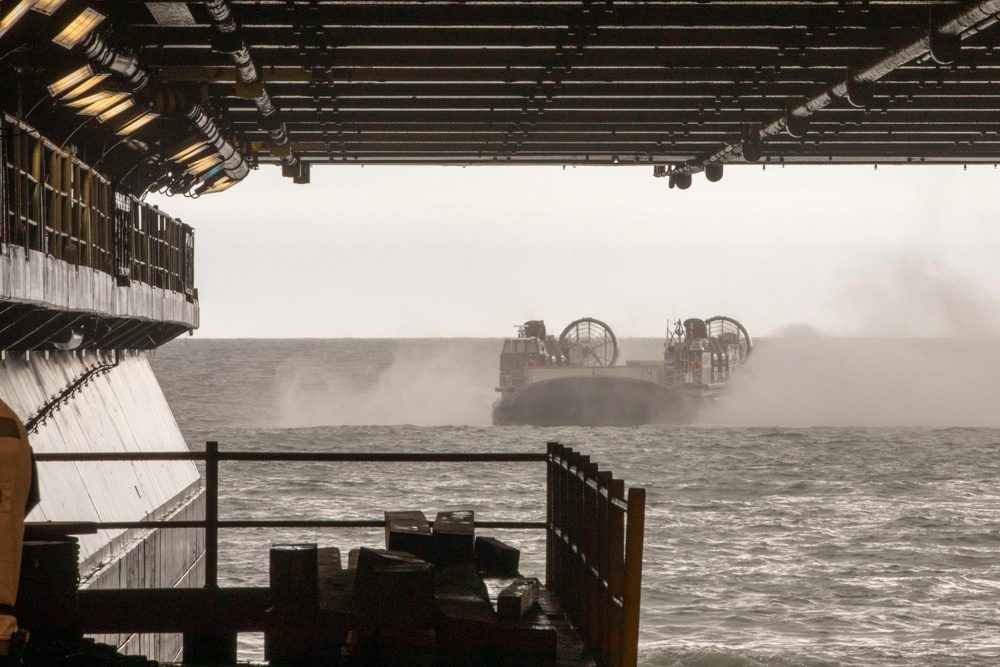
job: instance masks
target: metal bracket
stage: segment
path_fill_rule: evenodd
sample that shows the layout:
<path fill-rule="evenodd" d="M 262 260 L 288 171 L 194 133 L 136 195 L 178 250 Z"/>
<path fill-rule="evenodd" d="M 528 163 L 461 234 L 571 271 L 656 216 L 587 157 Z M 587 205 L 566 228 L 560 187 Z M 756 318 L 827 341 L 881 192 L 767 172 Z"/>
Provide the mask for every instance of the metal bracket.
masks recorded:
<path fill-rule="evenodd" d="M 848 70 L 846 81 L 847 95 L 847 99 L 850 104 L 855 107 L 860 108 L 868 107 L 874 99 L 874 83 L 856 79 L 852 72 Z"/>
<path fill-rule="evenodd" d="M 740 144 L 743 157 L 745 161 L 753 163 L 759 161 L 762 155 L 763 141 L 761 137 L 759 124 L 744 124 L 741 129 L 741 135 Z"/>
<path fill-rule="evenodd" d="M 793 109 L 798 106 L 798 102 L 789 100 L 786 103 L 784 118 L 786 132 L 793 138 L 800 138 L 804 137 L 808 130 L 809 120 L 808 118 L 793 115 Z"/>
<path fill-rule="evenodd" d="M 932 29 L 929 32 L 930 54 L 935 62 L 943 65 L 953 63 L 958 57 L 961 50 L 961 34 L 945 34 Z"/>

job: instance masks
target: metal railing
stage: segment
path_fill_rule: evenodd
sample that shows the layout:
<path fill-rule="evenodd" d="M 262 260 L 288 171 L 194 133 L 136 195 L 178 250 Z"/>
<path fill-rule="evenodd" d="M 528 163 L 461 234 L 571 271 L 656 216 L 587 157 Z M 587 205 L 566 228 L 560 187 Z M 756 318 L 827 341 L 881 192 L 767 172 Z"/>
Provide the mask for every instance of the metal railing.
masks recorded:
<path fill-rule="evenodd" d="M 548 443 L 547 486 L 548 490 L 546 584 L 555 594 L 599 664 L 614 667 L 634 666 L 637 661 L 645 505 L 645 489 L 630 487 L 626 498 L 623 480 L 615 479 L 611 471 L 603 471 L 587 457 L 557 443 Z"/>
<path fill-rule="evenodd" d="M 600 666 L 629 667 L 636 664 L 638 638 L 645 490 L 631 487 L 625 497 L 624 483 L 583 456 L 557 443 L 548 443 L 547 453 L 431 453 L 221 452 L 217 442 L 209 441 L 204 451 L 162 452 L 38 453 L 37 462 L 201 461 L 204 465 L 205 518 L 201 520 L 155 520 L 88 522 L 28 523 L 28 527 L 53 527 L 66 534 L 93 533 L 100 529 L 199 528 L 205 531 L 205 589 L 218 589 L 219 531 L 229 529 L 268 528 L 383 528 L 383 519 L 361 520 L 328 519 L 312 520 L 273 520 L 219 519 L 220 462 L 413 463 L 547 463 L 546 520 L 542 522 L 522 521 L 475 521 L 476 528 L 546 530 L 546 585 L 556 596 Z"/>
<path fill-rule="evenodd" d="M 75 157 L 72 152 L 56 145 L 19 119 L 3 114 L 0 118 L 0 243 L 41 252 L 72 265 L 87 267 L 115 276 L 121 283 L 136 281 L 192 296 L 194 288 L 193 261 L 194 230 L 152 206 L 118 190 L 104 175 Z"/>

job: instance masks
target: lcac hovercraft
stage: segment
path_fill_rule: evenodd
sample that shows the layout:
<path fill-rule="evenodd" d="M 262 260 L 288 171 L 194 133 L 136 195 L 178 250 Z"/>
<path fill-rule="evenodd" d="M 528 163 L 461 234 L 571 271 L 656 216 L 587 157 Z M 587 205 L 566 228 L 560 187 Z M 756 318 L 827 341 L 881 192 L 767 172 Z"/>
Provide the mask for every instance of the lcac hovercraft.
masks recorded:
<path fill-rule="evenodd" d="M 517 336 L 505 339 L 500 358 L 499 398 L 493 406 L 493 423 L 498 425 L 519 424 L 541 425 L 624 426 L 658 423 L 687 423 L 696 419 L 700 407 L 717 395 L 752 354 L 753 342 L 745 327 L 730 317 L 717 316 L 705 319 L 678 320 L 665 339 L 663 360 L 626 361 L 624 365 L 616 365 L 619 354 L 618 341 L 610 326 L 589 316 L 570 323 L 558 337 L 548 335 L 543 320 L 531 320 L 519 326 Z"/>

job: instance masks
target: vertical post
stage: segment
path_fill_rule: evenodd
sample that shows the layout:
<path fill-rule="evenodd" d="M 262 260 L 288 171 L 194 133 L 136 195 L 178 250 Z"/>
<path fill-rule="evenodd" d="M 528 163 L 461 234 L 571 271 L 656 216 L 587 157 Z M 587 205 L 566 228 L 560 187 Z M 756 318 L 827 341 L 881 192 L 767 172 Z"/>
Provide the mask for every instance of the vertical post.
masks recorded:
<path fill-rule="evenodd" d="M 622 658 L 623 632 L 625 575 L 624 568 L 625 536 L 625 512 L 613 502 L 609 502 L 608 534 L 610 543 L 608 573 L 609 592 L 612 604 L 610 609 L 611 617 L 608 625 L 610 652 L 608 664 L 612 667 L 622 667 Z M 623 479 L 612 479 L 609 484 L 608 491 L 611 500 L 624 502 L 625 492 Z"/>
<path fill-rule="evenodd" d="M 612 595 L 609 581 L 610 541 L 609 507 L 610 485 L 614 475 L 609 471 L 602 471 L 598 473 L 597 510 L 597 540 L 598 552 L 597 556 L 598 604 L 597 624 L 600 634 L 599 652 L 602 663 L 608 665 L 611 659 L 610 639 L 612 635 L 611 628 L 611 615 Z"/>
<path fill-rule="evenodd" d="M 628 504 L 626 529 L 625 568 L 624 610 L 622 665 L 626 667 L 634 667 L 637 662 L 643 551 L 645 504 L 645 488 L 630 488 L 628 494 Z"/>
<path fill-rule="evenodd" d="M 205 451 L 205 480 L 206 494 L 205 517 L 205 588 L 218 588 L 218 499 L 219 483 L 218 472 L 219 456 L 218 441 L 207 441 Z"/>
<path fill-rule="evenodd" d="M 582 539 L 583 570 L 584 578 L 583 598 L 585 606 L 583 617 L 584 632 L 588 648 L 600 658 L 599 639 L 600 630 L 598 619 L 599 591 L 599 573 L 597 569 L 599 549 L 597 545 L 600 531 L 597 519 L 597 498 L 599 491 L 596 487 L 599 466 L 595 463 L 587 463 L 583 468 L 583 489 L 584 521 Z"/>
<path fill-rule="evenodd" d="M 565 599 L 566 575 L 566 548 L 567 504 L 566 500 L 567 486 L 567 476 L 565 466 L 565 456 L 566 448 L 561 445 L 555 445 L 554 452 L 553 470 L 555 487 L 553 495 L 553 518 L 554 526 L 553 535 L 555 560 L 553 570 L 553 579 L 551 585 L 547 583 L 560 599 Z"/>
<path fill-rule="evenodd" d="M 571 500 L 571 527 L 572 579 L 569 592 L 571 601 L 570 614 L 575 625 L 579 627 L 585 624 L 584 614 L 586 577 L 586 567 L 583 554 L 585 546 L 583 537 L 585 533 L 584 517 L 585 507 L 585 485 L 583 469 L 590 461 L 589 456 L 574 453 L 571 461 L 573 466 L 571 472 L 572 495 Z"/>
<path fill-rule="evenodd" d="M 546 585 L 551 588 L 555 580 L 555 556 L 554 551 L 556 547 L 554 539 L 554 511 L 555 479 L 554 458 L 558 443 L 549 440 L 547 444 L 546 475 Z"/>

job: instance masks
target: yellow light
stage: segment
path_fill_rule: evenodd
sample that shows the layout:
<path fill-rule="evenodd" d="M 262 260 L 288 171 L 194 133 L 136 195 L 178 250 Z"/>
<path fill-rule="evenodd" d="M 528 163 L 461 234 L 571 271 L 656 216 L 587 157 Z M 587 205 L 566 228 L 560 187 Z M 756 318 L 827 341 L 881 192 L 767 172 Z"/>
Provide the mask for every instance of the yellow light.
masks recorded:
<path fill-rule="evenodd" d="M 116 93 L 102 100 L 96 101 L 90 105 L 79 110 L 78 113 L 85 115 L 98 115 L 112 107 L 128 97 L 128 93 Z"/>
<path fill-rule="evenodd" d="M 148 111 L 129 121 L 118 130 L 116 134 L 122 136 L 126 136 L 136 131 L 158 117 L 158 114 Z"/>
<path fill-rule="evenodd" d="M 4 17 L 0 21 L 0 38 L 19 20 L 29 11 L 34 3 L 34 0 L 22 0 Z"/>
<path fill-rule="evenodd" d="M 126 110 L 134 105 L 133 99 L 129 98 L 99 114 L 98 115 L 98 121 L 103 123 Z"/>
<path fill-rule="evenodd" d="M 84 39 L 95 28 L 104 20 L 105 16 L 89 8 L 82 12 L 53 39 L 54 42 L 68 49 L 72 49 Z"/>
<path fill-rule="evenodd" d="M 37 12 L 50 16 L 64 4 L 66 0 L 35 0 L 34 5 L 32 9 Z"/>
<path fill-rule="evenodd" d="M 48 87 L 49 92 L 53 96 L 58 96 L 68 90 L 92 77 L 94 73 L 90 65 L 86 65 L 63 77 Z"/>
<path fill-rule="evenodd" d="M 224 175 L 222 178 L 210 187 L 200 192 L 201 195 L 210 194 L 223 191 L 235 185 L 238 181 L 231 179 Z"/>
<path fill-rule="evenodd" d="M 187 146 L 179 151 L 171 157 L 169 159 L 173 161 L 184 162 L 196 155 L 206 148 L 206 142 L 197 139 L 195 142 Z"/>
<path fill-rule="evenodd" d="M 64 101 L 73 99 L 92 88 L 111 75 L 109 74 L 98 74 L 85 81 L 62 97 Z"/>
<path fill-rule="evenodd" d="M 72 108 L 83 108 L 91 105 L 95 103 L 109 98 L 113 96 L 113 94 L 108 92 L 99 92 L 74 100 L 68 103 L 68 106 Z"/>
<path fill-rule="evenodd" d="M 216 165 L 222 161 L 221 157 L 216 154 L 211 154 L 192 163 L 186 172 L 193 175 L 198 175 Z"/>

